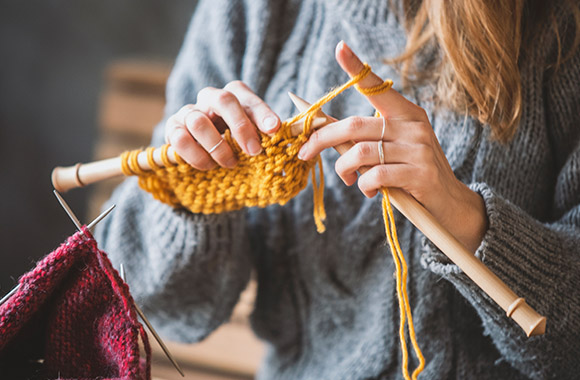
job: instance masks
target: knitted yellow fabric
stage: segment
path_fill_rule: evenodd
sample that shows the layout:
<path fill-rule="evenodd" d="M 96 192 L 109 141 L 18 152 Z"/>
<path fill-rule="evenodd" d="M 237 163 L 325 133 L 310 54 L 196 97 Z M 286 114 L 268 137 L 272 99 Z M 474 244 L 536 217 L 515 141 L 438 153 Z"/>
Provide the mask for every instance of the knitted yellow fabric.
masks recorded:
<path fill-rule="evenodd" d="M 139 175 L 139 186 L 149 192 L 157 199 L 174 207 L 183 207 L 194 213 L 210 214 L 236 210 L 246 207 L 264 207 L 276 203 L 283 205 L 299 193 L 307 185 L 309 172 L 311 172 L 314 194 L 314 215 L 318 232 L 325 232 L 323 222 L 326 217 L 323 204 L 323 177 L 320 156 L 306 162 L 297 158 L 300 148 L 307 140 L 311 133 L 311 126 L 314 115 L 322 106 L 369 74 L 371 68 L 367 65 L 360 73 L 342 86 L 332 91 L 312 105 L 309 109 L 284 122 L 278 132 L 272 136 L 261 134 L 262 153 L 256 156 L 249 156 L 243 152 L 227 130 L 224 137 L 238 158 L 238 164 L 232 169 L 217 167 L 208 171 L 201 171 L 191 167 L 176 155 L 177 164 L 172 164 L 167 157 L 168 146 L 164 146 L 162 157 L 165 167 L 160 167 L 154 162 L 152 148 L 148 149 L 148 161 L 153 170 L 149 171 L 142 170 L 137 163 L 137 156 L 142 150 L 137 150 L 123 153 L 121 158 L 124 175 Z M 304 118 L 304 128 L 302 133 L 297 136 L 291 136 L 289 126 Z M 315 166 L 317 162 L 320 169 L 320 186 L 316 183 Z"/>
<path fill-rule="evenodd" d="M 364 69 L 345 84 L 331 91 L 315 103 L 307 110 L 284 122 L 278 132 L 272 136 L 261 134 L 263 152 L 256 156 L 249 156 L 243 152 L 227 130 L 224 137 L 238 158 L 238 165 L 232 169 L 220 167 L 207 171 L 200 171 L 193 168 L 176 155 L 177 164 L 170 163 L 167 154 L 169 145 L 163 146 L 161 156 L 165 167 L 160 167 L 153 159 L 153 147 L 147 149 L 148 163 L 154 169 L 150 171 L 143 170 L 138 166 L 137 157 L 141 150 L 126 152 L 122 154 L 122 167 L 125 175 L 139 175 L 139 186 L 152 194 L 156 199 L 175 207 L 183 207 L 195 213 L 211 214 L 237 210 L 246 207 L 263 207 L 277 203 L 283 205 L 300 192 L 307 184 L 309 171 L 312 179 L 314 196 L 314 217 L 318 232 L 325 232 L 323 222 L 326 217 L 323 202 L 323 174 L 320 156 L 306 162 L 296 158 L 301 147 L 312 133 L 311 126 L 314 115 L 321 107 L 346 89 L 356 84 L 370 73 L 370 67 L 366 63 Z M 393 214 L 387 188 L 382 188 L 381 192 L 383 196 L 383 214 L 386 234 L 396 268 L 396 283 L 400 312 L 400 326 L 399 331 L 402 355 L 403 378 L 410 380 L 408 369 L 408 353 L 406 341 L 405 326 L 408 320 L 409 337 L 419 362 L 418 366 L 412 374 L 412 379 L 415 380 L 424 367 L 425 361 L 417 342 L 406 288 L 407 270 L 406 262 L 398 242 Z M 358 91 L 367 96 L 373 96 L 389 90 L 393 83 L 388 79 L 383 84 L 369 88 L 356 87 Z M 304 118 L 304 128 L 302 133 L 294 137 L 290 133 L 290 125 Z M 319 185 L 316 181 L 315 165 L 319 166 Z"/>

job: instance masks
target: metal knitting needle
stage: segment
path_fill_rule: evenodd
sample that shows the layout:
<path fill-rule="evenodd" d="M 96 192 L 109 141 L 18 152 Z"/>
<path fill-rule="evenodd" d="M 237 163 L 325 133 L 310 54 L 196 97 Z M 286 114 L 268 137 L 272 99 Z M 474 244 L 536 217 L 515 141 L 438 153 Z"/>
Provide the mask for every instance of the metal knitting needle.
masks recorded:
<path fill-rule="evenodd" d="M 0 306 L 3 304 L 19 289 L 20 285 L 21 284 L 18 284 L 6 295 L 1 299 L 0 300 Z"/>
<path fill-rule="evenodd" d="M 87 229 L 91 230 L 91 229 L 109 214 L 116 206 L 114 203 L 113 205 L 103 212 L 92 221 L 87 227 Z"/>
<path fill-rule="evenodd" d="M 75 225 L 78 230 L 82 233 L 82 226 L 79 220 L 74 213 L 70 207 L 62 197 L 57 190 L 53 190 L 53 192 L 57 198 L 60 204 L 68 215 L 69 217 Z"/>
<path fill-rule="evenodd" d="M 73 222 L 79 231 L 83 234 L 82 229 L 80 222 L 70 207 L 58 192 L 55 189 L 53 192 L 57 198 L 60 204 Z M 5 296 L 0 300 L 0 306 L 4 303 L 20 288 L 20 284 L 18 284 Z"/>
<path fill-rule="evenodd" d="M 179 366 L 177 362 L 173 357 L 161 338 L 157 333 L 151 324 L 148 320 L 145 315 L 136 302 L 133 302 L 136 311 L 143 321 L 158 343 L 164 352 L 167 357 L 178 371 L 182 377 L 186 377 L 184 373 Z M 122 262 L 119 269 L 120 275 L 124 282 L 126 282 L 125 271 Z"/>
<path fill-rule="evenodd" d="M 54 194 L 55 194 L 59 202 L 75 225 L 80 232 L 84 234 L 82 230 L 80 222 L 70 207 L 58 192 L 54 189 Z M 114 209 L 116 205 L 114 204 L 103 212 L 92 221 L 86 228 L 90 230 L 103 219 Z M 0 306 L 8 300 L 19 288 L 21 284 L 18 284 L 6 295 L 0 300 Z"/>
<path fill-rule="evenodd" d="M 82 234 L 82 226 L 79 220 L 64 199 L 57 190 L 53 190 L 53 191 L 59 202 L 75 225 Z M 92 222 L 87 225 L 87 229 L 91 230 L 93 228 L 113 210 L 116 206 L 114 203 L 113 205 L 96 217 Z"/>

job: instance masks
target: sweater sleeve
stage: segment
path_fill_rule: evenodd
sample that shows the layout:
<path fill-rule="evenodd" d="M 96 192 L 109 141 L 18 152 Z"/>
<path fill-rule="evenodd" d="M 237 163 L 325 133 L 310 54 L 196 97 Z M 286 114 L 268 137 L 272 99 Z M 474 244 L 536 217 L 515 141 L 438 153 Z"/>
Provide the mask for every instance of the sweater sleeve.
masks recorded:
<path fill-rule="evenodd" d="M 195 215 L 187 211 L 174 209 L 153 199 L 151 195 L 139 189 L 136 178 L 130 178 L 117 188 L 109 202 L 117 205 L 116 210 L 100 224 L 97 234 L 98 241 L 116 266 L 124 262 L 132 294 L 156 328 L 169 339 L 187 342 L 199 341 L 228 319 L 249 278 L 251 267 L 250 251 L 246 231 L 246 219 L 244 211 L 213 215 Z M 246 43 L 245 6 L 244 1 L 201 0 L 197 7 L 167 86 L 167 101 L 164 119 L 175 113 L 183 105 L 196 102 L 197 91 L 207 86 L 222 87 L 231 80 L 240 79 Z M 154 130 L 153 145 L 162 145 L 164 120 Z"/>
<path fill-rule="evenodd" d="M 580 55 L 576 54 L 558 70 L 545 89 L 547 121 L 558 167 L 553 198 L 545 200 L 551 203 L 552 216 L 546 221 L 539 221 L 503 197 L 485 183 L 474 183 L 470 185 L 471 189 L 479 193 L 484 199 L 489 220 L 489 229 L 475 255 L 519 296 L 524 298 L 536 311 L 547 317 L 547 329 L 545 335 L 528 338 L 516 323 L 506 316 L 505 312 L 473 283 L 458 267 L 452 264 L 429 242 L 425 246 L 423 261 L 432 271 L 448 279 L 473 306 L 481 318 L 485 334 L 490 336 L 505 360 L 526 375 L 535 379 L 558 378 L 577 378 L 580 367 L 578 363 L 580 331 L 580 132 L 577 127 L 580 122 L 580 118 L 577 111 L 580 105 Z"/>

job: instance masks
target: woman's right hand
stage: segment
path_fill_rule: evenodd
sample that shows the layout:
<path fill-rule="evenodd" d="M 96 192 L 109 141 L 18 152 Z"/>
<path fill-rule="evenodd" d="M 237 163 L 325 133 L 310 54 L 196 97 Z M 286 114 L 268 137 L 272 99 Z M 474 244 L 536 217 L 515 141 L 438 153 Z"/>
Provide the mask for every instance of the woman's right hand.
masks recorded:
<path fill-rule="evenodd" d="M 185 105 L 167 120 L 165 127 L 165 139 L 187 163 L 199 170 L 208 170 L 214 168 L 216 164 L 223 167 L 232 168 L 237 164 L 237 158 L 228 144 L 224 140 L 222 135 L 228 127 L 233 137 L 245 153 L 253 156 L 262 152 L 261 143 L 257 129 L 268 134 L 275 133 L 280 126 L 280 119 L 261 98 L 256 95 L 247 85 L 240 81 L 234 81 L 229 83 L 222 89 L 207 87 L 201 90 L 197 96 L 197 103 Z"/>

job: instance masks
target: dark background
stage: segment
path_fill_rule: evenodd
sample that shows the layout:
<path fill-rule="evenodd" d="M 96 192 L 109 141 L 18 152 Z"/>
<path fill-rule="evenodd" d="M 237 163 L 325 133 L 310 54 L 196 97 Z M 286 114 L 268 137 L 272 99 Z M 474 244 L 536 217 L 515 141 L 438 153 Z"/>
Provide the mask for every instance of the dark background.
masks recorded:
<path fill-rule="evenodd" d="M 75 232 L 75 228 L 54 197 L 49 175 L 55 166 L 66 166 L 91 160 L 97 134 L 99 95 L 103 88 L 104 71 L 108 63 L 120 58 L 132 57 L 173 61 L 178 52 L 195 5 L 195 0 L 156 1 L 152 0 L 0 0 L 0 246 L 0 296 L 9 291 L 21 275 L 32 268 L 37 260 L 55 248 L 68 236 Z M 75 189 L 63 195 L 82 223 L 89 223 L 86 219 L 88 189 Z"/>

